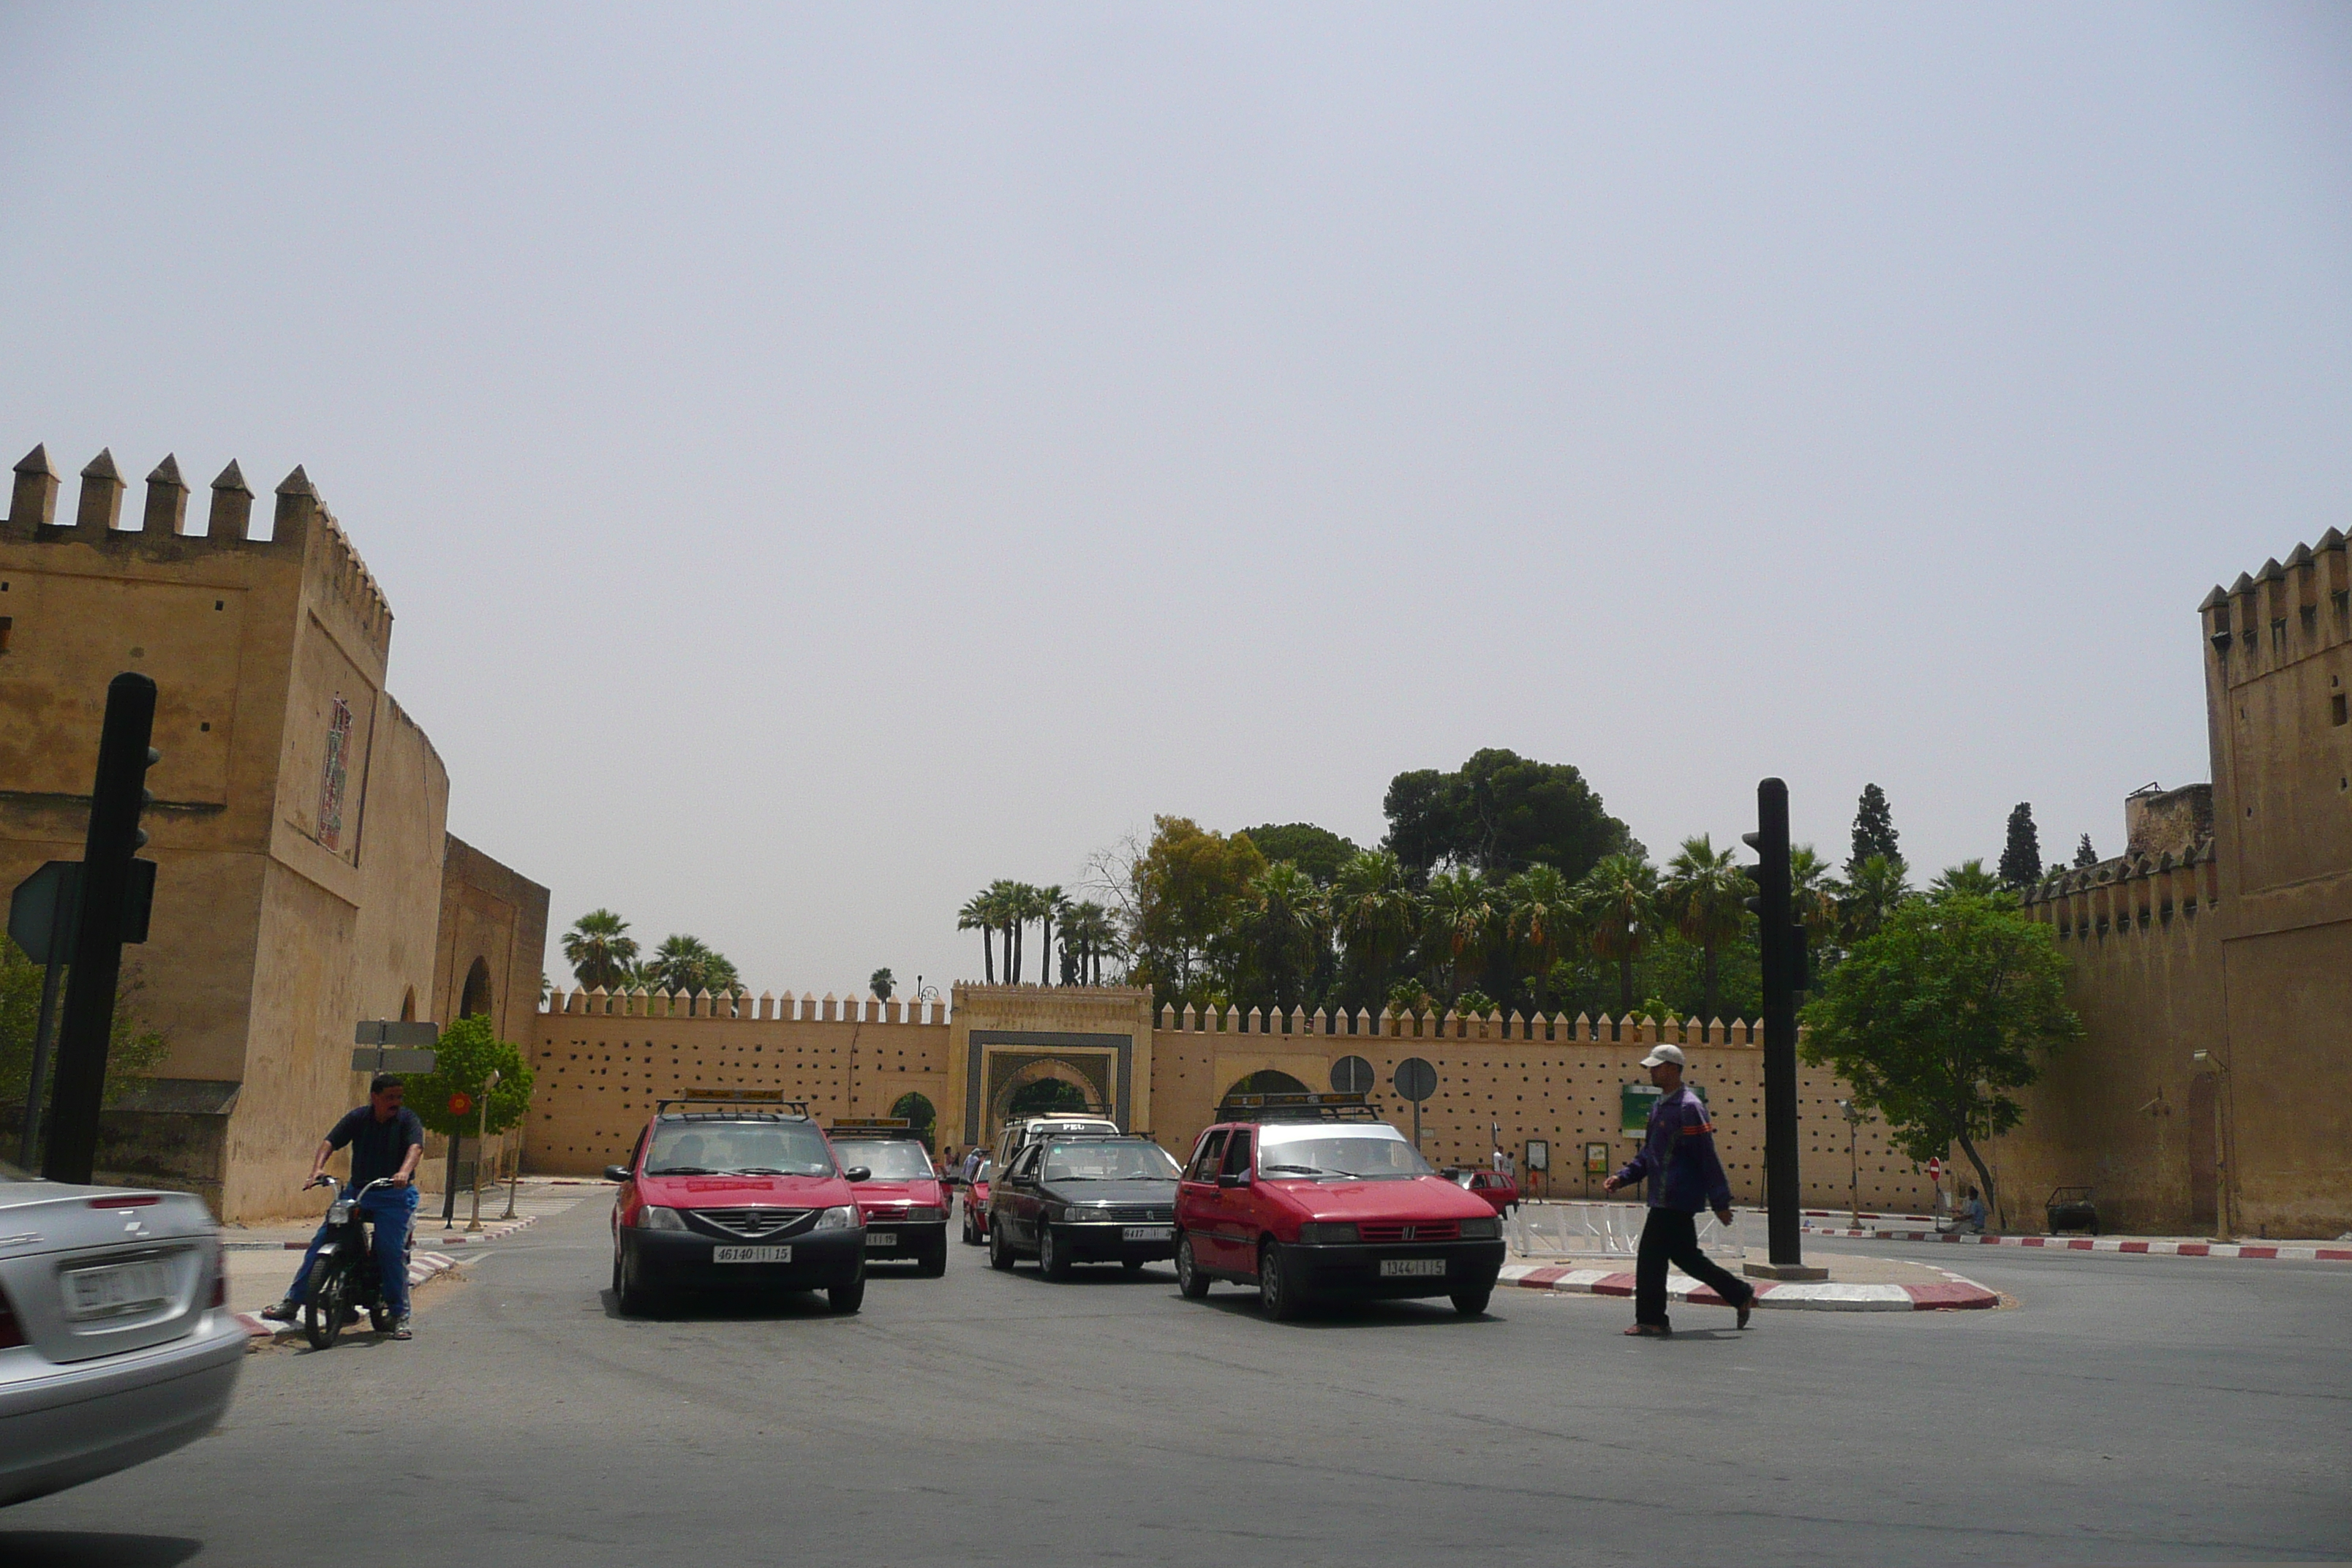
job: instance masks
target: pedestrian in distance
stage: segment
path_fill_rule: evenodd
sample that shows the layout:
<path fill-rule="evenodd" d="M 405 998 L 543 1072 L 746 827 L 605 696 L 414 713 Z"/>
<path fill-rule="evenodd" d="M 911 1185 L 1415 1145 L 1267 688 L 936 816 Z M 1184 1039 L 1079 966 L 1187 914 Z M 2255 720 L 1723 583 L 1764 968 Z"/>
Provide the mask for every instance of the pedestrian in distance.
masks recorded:
<path fill-rule="evenodd" d="M 1672 1333 L 1667 1310 L 1667 1271 L 1670 1264 L 1708 1287 L 1735 1309 L 1737 1328 L 1746 1329 L 1756 1303 L 1756 1289 L 1706 1258 L 1696 1239 L 1696 1215 L 1710 1206 L 1727 1226 L 1733 1220 L 1727 1181 L 1717 1152 L 1706 1106 L 1684 1083 L 1685 1055 L 1677 1046 L 1661 1044 L 1641 1061 L 1662 1093 L 1652 1108 L 1643 1145 L 1630 1162 L 1602 1183 L 1605 1194 L 1640 1182 L 1645 1183 L 1648 1211 L 1637 1252 L 1635 1323 L 1624 1331 L 1632 1336 L 1665 1338 Z"/>

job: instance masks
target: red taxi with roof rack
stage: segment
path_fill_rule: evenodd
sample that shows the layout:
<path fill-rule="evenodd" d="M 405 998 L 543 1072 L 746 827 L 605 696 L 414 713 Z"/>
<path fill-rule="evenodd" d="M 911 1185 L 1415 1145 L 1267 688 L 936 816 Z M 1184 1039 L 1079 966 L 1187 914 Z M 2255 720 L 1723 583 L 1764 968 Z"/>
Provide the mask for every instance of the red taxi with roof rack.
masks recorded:
<path fill-rule="evenodd" d="M 776 1091 L 694 1090 L 685 1097 L 661 1100 L 626 1163 L 606 1167 L 604 1176 L 619 1184 L 613 1211 L 613 1287 L 623 1312 L 644 1313 L 682 1289 L 757 1291 L 824 1290 L 835 1313 L 857 1311 L 865 1289 L 866 1227 L 852 1184 L 867 1180 L 864 1166 L 845 1166 L 802 1102 L 786 1100 Z"/>
<path fill-rule="evenodd" d="M 1489 1203 L 1435 1173 L 1409 1142 L 1359 1094 L 1234 1095 L 1219 1109 L 1219 1121 L 1202 1133 L 1183 1173 L 1177 1197 L 1177 1267 L 1181 1294 L 1198 1300 L 1220 1279 L 1257 1288 L 1268 1317 L 1292 1319 L 1312 1301 L 1448 1297 L 1457 1312 L 1472 1317 L 1485 1310 L 1505 1257 L 1499 1218 Z"/>
<path fill-rule="evenodd" d="M 868 1261 L 911 1259 L 922 1277 L 938 1278 L 945 1273 L 947 1257 L 946 1221 L 950 1194 L 908 1118 L 835 1118 L 828 1131 L 836 1156 L 845 1165 L 866 1167 L 870 1176 L 856 1188 L 856 1202 L 866 1223 L 865 1254 Z"/>

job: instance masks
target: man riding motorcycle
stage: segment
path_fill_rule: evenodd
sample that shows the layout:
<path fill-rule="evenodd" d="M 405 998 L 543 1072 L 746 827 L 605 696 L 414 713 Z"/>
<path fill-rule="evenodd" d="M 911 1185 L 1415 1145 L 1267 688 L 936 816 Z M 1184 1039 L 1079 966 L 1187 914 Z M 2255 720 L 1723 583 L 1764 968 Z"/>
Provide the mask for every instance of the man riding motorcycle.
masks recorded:
<path fill-rule="evenodd" d="M 423 1153 L 424 1128 L 416 1114 L 404 1106 L 404 1081 L 394 1074 L 380 1073 L 371 1080 L 369 1103 L 353 1109 L 338 1121 L 317 1148 L 309 1184 L 321 1183 L 326 1163 L 339 1148 L 352 1148 L 352 1168 L 344 1196 L 362 1193 L 359 1205 L 373 1226 L 373 1247 L 381 1275 L 383 1300 L 394 1317 L 392 1339 L 412 1339 L 405 1243 L 419 1197 L 411 1179 Z M 331 1224 L 321 1223 L 283 1300 L 263 1310 L 260 1316 L 272 1321 L 295 1322 L 306 1299 L 307 1281 L 320 1249 L 335 1232 Z"/>

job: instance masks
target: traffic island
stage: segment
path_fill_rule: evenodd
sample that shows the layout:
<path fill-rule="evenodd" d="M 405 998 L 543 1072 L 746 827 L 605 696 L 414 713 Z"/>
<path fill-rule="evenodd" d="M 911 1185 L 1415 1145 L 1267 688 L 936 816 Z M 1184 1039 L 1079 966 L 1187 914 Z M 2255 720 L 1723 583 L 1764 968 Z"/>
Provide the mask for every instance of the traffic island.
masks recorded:
<path fill-rule="evenodd" d="M 1833 1311 L 1906 1311 L 1989 1310 L 2005 1304 L 1999 1292 L 1945 1269 L 1901 1259 L 1838 1257 L 1828 1260 L 1830 1279 L 1813 1280 L 1756 1279 L 1758 1310 Z M 1528 1258 L 1506 1262 L 1497 1281 L 1500 1286 L 1570 1294 L 1632 1297 L 1636 1283 L 1633 1270 L 1609 1260 L 1570 1259 L 1554 1261 Z M 1696 1305 L 1729 1306 L 1713 1289 L 1676 1271 L 1668 1272 L 1669 1300 Z"/>

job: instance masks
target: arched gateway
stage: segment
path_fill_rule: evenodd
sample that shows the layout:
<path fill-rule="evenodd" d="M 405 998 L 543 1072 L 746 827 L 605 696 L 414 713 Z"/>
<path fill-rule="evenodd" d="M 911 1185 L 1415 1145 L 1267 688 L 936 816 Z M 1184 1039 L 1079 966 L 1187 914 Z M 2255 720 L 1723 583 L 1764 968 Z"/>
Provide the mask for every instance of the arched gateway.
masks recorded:
<path fill-rule="evenodd" d="M 1152 1021 L 1149 991 L 1127 987 L 1052 987 L 1026 986 L 958 986 L 951 1055 L 961 1103 L 949 1121 L 967 1145 L 989 1142 L 1015 1110 L 1014 1100 L 1054 1100 L 1066 1108 L 1095 1110 L 1133 1130 L 1150 1130 Z"/>

